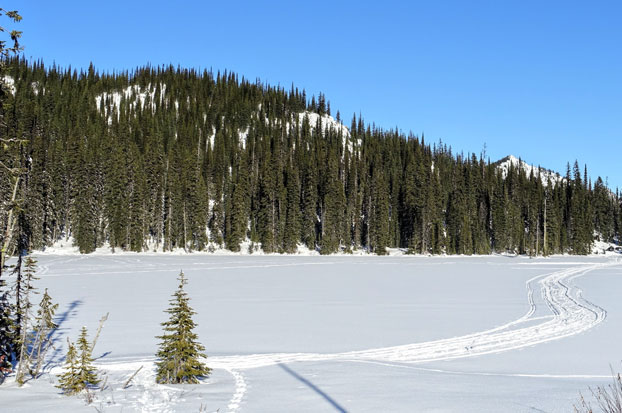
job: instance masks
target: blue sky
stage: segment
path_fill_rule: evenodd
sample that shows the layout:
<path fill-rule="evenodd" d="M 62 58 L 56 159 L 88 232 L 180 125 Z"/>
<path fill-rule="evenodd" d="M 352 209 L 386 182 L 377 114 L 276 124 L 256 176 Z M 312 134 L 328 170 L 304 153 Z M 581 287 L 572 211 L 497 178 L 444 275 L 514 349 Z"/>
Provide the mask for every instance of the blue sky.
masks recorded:
<path fill-rule="evenodd" d="M 428 142 L 442 140 L 458 151 L 480 153 L 485 144 L 492 161 L 511 153 L 533 163 L 564 172 L 567 161 L 587 163 L 590 176 L 608 177 L 610 186 L 622 188 L 622 11 L 622 1 L 427 1 L 335 2 L 323 1 L 186 1 L 176 5 L 169 1 L 5 1 L 2 7 L 21 11 L 25 56 L 64 66 L 85 67 L 92 61 L 100 70 L 129 69 L 148 63 L 231 70 L 247 78 L 289 87 L 292 82 L 310 95 L 324 92 L 334 112 L 338 109 L 348 124 L 354 112 L 381 127 L 424 133 Z"/>

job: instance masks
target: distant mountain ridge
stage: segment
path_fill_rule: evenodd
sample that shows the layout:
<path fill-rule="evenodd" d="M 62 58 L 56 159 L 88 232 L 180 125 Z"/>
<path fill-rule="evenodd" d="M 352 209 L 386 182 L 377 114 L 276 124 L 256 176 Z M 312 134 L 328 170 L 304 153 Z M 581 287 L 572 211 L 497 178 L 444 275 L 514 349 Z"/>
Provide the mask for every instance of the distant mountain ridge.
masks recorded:
<path fill-rule="evenodd" d="M 294 86 L 289 90 L 243 79 L 230 72 L 218 73 L 171 67 L 141 67 L 132 72 L 101 74 L 92 66 L 85 72 L 13 59 L 0 74 L 6 110 L 2 114 L 6 136 L 26 137 L 24 143 L 0 153 L 0 161 L 10 168 L 0 168 L 0 224 L 11 206 L 11 172 L 24 170 L 28 173 L 20 182 L 24 237 L 16 237 L 10 250 L 21 250 L 18 239 L 32 249 L 41 249 L 70 238 L 82 254 L 107 246 L 112 251 L 215 251 L 225 248 L 233 252 L 296 253 L 302 248 L 323 254 L 357 252 L 384 254 L 397 248 L 417 254 L 475 254 L 506 253 L 535 255 L 591 253 L 595 231 L 606 241 L 621 239 L 622 208 L 619 195 L 610 193 L 600 178 L 591 185 L 586 173 L 580 174 L 576 165 L 570 178 L 510 156 L 493 164 L 471 153 L 455 155 L 447 144 L 431 145 L 415 135 L 380 128 L 355 115 L 345 125 L 339 111 L 332 113 L 324 95 L 310 97 Z"/>
<path fill-rule="evenodd" d="M 549 180 L 554 187 L 558 182 L 562 182 L 566 179 L 562 175 L 552 170 L 537 166 L 532 165 L 513 155 L 509 155 L 493 163 L 501 171 L 503 178 L 506 178 L 510 169 L 511 168 L 518 169 L 522 169 L 528 177 L 533 173 L 534 177 L 540 176 L 544 185 L 546 185 Z"/>

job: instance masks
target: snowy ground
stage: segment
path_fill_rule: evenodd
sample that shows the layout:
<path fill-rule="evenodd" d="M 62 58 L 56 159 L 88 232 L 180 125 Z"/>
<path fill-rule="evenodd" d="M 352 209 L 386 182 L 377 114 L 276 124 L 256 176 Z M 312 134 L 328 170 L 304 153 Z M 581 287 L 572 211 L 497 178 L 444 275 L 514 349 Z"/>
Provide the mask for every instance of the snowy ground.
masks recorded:
<path fill-rule="evenodd" d="M 56 352 L 50 356 L 49 374 L 18 389 L 10 379 L 0 387 L 1 411 L 18 412 L 41 411 L 175 412 L 275 412 L 388 411 L 481 412 L 485 411 L 548 412 L 570 412 L 581 391 L 610 381 L 610 364 L 619 369 L 622 356 L 622 302 L 618 297 L 622 287 L 622 264 L 617 255 L 594 257 L 562 257 L 543 259 L 499 257 L 335 257 L 168 255 L 132 254 L 102 255 L 45 255 L 38 255 L 41 279 L 38 283 L 60 304 Z M 181 268 L 187 274 L 200 340 L 206 347 L 213 374 L 200 385 L 166 386 L 154 384 L 153 362 L 162 321 Z M 97 364 L 107 377 L 107 389 L 96 394 L 95 404 L 87 407 L 81 399 L 60 396 L 53 385 L 65 352 L 65 337 L 75 340 L 82 324 L 94 332 L 101 316 L 109 312 L 109 317 L 96 348 Z M 124 381 L 140 366 L 144 366 L 130 387 L 122 390 Z"/>

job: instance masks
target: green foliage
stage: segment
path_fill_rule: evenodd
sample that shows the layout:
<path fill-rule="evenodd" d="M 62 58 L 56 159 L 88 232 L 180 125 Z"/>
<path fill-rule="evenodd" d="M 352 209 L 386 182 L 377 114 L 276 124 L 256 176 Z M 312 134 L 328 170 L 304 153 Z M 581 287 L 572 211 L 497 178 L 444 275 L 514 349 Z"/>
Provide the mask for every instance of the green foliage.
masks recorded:
<path fill-rule="evenodd" d="M 170 301 L 171 305 L 166 311 L 170 316 L 169 320 L 162 323 L 164 334 L 157 337 L 161 342 L 157 354 L 158 360 L 156 364 L 156 382 L 161 383 L 198 383 L 199 378 L 209 376 L 211 369 L 198 359 L 207 357 L 202 351 L 206 349 L 197 341 L 198 337 L 193 331 L 196 326 L 192 318 L 195 313 L 189 305 L 189 298 L 183 287 L 188 283 L 181 271 L 179 277 L 179 287 Z"/>
<path fill-rule="evenodd" d="M 71 395 L 79 393 L 84 388 L 79 379 L 80 377 L 79 372 L 80 368 L 79 364 L 78 355 L 74 344 L 68 340 L 68 351 L 65 359 L 64 370 L 65 370 L 62 374 L 58 375 L 58 383 L 56 387 L 62 390 L 63 394 L 67 395 Z"/>
<path fill-rule="evenodd" d="M 329 125 L 316 115 L 330 111 L 324 95 L 308 101 L 305 91 L 283 89 L 241 79 L 234 74 L 147 66 L 130 73 L 100 74 L 92 67 L 81 73 L 14 58 L 7 61 L 6 73 L 14 78 L 16 93 L 5 96 L 12 109 L 4 112 L 6 136 L 23 137 L 23 153 L 30 155 L 28 180 L 19 184 L 26 246 L 41 248 L 71 234 L 81 252 L 88 253 L 108 242 L 116 250 L 174 249 L 203 250 L 220 245 L 236 252 L 247 237 L 267 252 L 294 252 L 299 243 L 327 254 L 359 247 L 382 255 L 389 248 L 403 248 L 412 253 L 486 254 L 494 251 L 522 254 L 589 253 L 594 229 L 608 242 L 622 236 L 621 196 L 611 193 L 602 180 L 596 180 L 593 189 L 587 174 L 569 166 L 566 181 L 543 182 L 537 173 L 528 176 L 522 168 L 511 167 L 503 176 L 495 165 L 473 155 L 455 154 L 444 144 L 427 145 L 422 138 L 368 126 L 361 117 L 353 117 L 348 134 Z M 15 205 L 10 196 L 16 179 L 7 168 L 0 168 L 0 205 Z M 20 171 L 24 160 L 13 147 L 9 153 L 0 152 L 0 161 Z M 5 223 L 9 209 L 0 210 L 0 217 Z"/>
<path fill-rule="evenodd" d="M 33 282 L 39 278 L 36 275 L 36 265 L 37 261 L 30 256 L 26 256 L 22 271 L 22 257 L 20 256 L 17 261 L 14 272 L 16 275 L 15 289 L 16 307 L 15 311 L 16 317 L 15 325 L 16 327 L 15 335 L 16 339 L 15 347 L 17 351 L 16 357 L 20 361 L 16 375 L 16 380 L 19 384 L 23 384 L 29 362 L 28 353 L 29 338 L 30 327 L 29 323 L 32 305 L 32 294 L 37 294 Z"/>
<path fill-rule="evenodd" d="M 0 136 L 0 202 L 2 206 L 0 210 L 0 379 L 11 370 L 10 360 L 18 345 L 19 332 L 13 319 L 12 307 L 6 281 L 2 279 L 6 258 L 13 246 L 13 239 L 16 217 L 16 212 L 20 203 L 19 192 L 23 170 L 20 163 L 20 149 L 22 149 L 23 140 L 2 132 Z M 9 109 L 9 88 L 5 81 L 6 65 L 7 59 L 22 50 L 19 43 L 22 31 L 10 30 L 4 26 L 0 26 L 0 33 L 7 33 L 10 40 L 0 37 L 0 126 L 4 129 L 6 125 L 5 120 L 5 110 Z M 5 15 L 11 22 L 19 22 L 22 18 L 17 11 L 10 11 L 0 8 L 0 16 Z"/>
<path fill-rule="evenodd" d="M 33 378 L 37 378 L 42 370 L 44 359 L 47 352 L 52 346 L 52 341 L 51 336 L 53 331 L 59 327 L 53 320 L 55 313 L 58 308 L 58 303 L 53 303 L 46 288 L 38 309 L 28 347 L 29 349 L 27 358 L 30 364 L 28 369 L 30 374 Z"/>
<path fill-rule="evenodd" d="M 97 373 L 96 369 L 92 364 L 93 360 L 92 355 L 92 348 L 87 338 L 87 331 L 86 327 L 82 327 L 80 335 L 77 343 L 80 351 L 80 355 L 79 359 L 80 363 L 79 374 L 79 379 L 85 389 L 95 387 L 101 382 L 97 377 Z"/>
<path fill-rule="evenodd" d="M 97 388 L 101 380 L 97 376 L 97 370 L 92 364 L 92 349 L 87 337 L 87 331 L 86 327 L 82 327 L 77 344 L 77 350 L 75 345 L 68 340 L 68 350 L 64 366 L 65 372 L 58 376 L 59 380 L 57 387 L 60 388 L 65 395 L 73 395 L 89 389 Z"/>
<path fill-rule="evenodd" d="M 21 38 L 22 32 L 21 31 L 13 30 L 8 31 L 4 26 L 0 26 L 0 33 L 8 33 L 10 40 L 8 44 L 6 39 L 0 39 L 0 58 L 3 59 L 7 58 L 12 55 L 17 53 L 22 50 L 19 44 L 19 39 Z M 14 22 L 19 22 L 23 19 L 16 10 L 10 11 L 0 8 L 0 16 L 4 15 Z"/>
<path fill-rule="evenodd" d="M 5 289 L 4 280 L 0 280 L 0 375 L 4 375 L 12 370 L 11 359 L 15 344 L 15 326 L 12 316 L 9 292 Z"/>
<path fill-rule="evenodd" d="M 339 175 L 339 168 L 335 157 L 330 157 L 328 161 L 328 169 L 325 177 L 326 183 L 325 187 L 326 189 L 322 205 L 322 226 L 320 248 L 321 254 L 330 254 L 338 251 L 341 245 L 345 244 L 345 237 L 343 232 L 346 208 L 345 194 L 343 185 Z"/>
<path fill-rule="evenodd" d="M 301 227 L 300 194 L 300 182 L 297 169 L 292 166 L 288 169 L 286 177 L 286 210 L 285 229 L 283 239 L 283 250 L 288 253 L 292 253 L 296 252 L 298 242 L 300 241 Z"/>

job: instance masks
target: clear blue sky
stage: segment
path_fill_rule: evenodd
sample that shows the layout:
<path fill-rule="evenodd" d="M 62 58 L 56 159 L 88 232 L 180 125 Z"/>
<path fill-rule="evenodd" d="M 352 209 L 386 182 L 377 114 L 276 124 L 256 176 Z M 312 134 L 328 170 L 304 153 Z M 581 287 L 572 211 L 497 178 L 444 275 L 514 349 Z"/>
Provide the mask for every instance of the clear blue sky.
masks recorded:
<path fill-rule="evenodd" d="M 622 186 L 622 0 L 611 1 L 393 1 L 217 1 L 101 1 L 3 1 L 4 9 L 18 9 L 23 16 L 25 56 L 85 69 L 91 60 L 100 70 L 129 69 L 148 63 L 231 70 L 249 78 L 289 87 L 292 82 L 310 95 L 325 92 L 334 113 L 338 109 L 348 124 L 353 113 L 361 112 L 366 120 L 385 128 L 397 127 L 406 132 L 425 133 L 426 141 L 444 141 L 458 151 L 480 153 L 485 143 L 492 161 L 511 153 L 533 163 L 564 172 L 567 161 L 587 163 L 591 177 L 609 177 L 610 187 Z"/>

